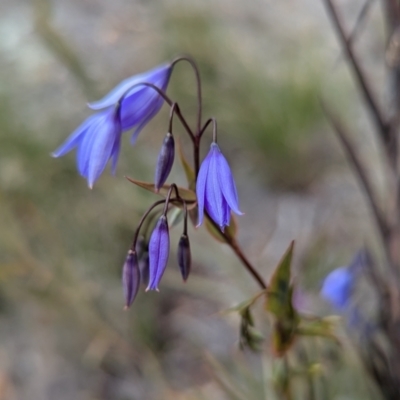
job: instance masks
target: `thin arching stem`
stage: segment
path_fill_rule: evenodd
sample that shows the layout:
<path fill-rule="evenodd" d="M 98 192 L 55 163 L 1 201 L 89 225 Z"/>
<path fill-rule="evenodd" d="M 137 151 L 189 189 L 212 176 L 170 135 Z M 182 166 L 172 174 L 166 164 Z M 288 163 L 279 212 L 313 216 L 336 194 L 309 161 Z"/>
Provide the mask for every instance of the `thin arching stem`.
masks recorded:
<path fill-rule="evenodd" d="M 182 61 L 186 61 L 190 64 L 194 71 L 196 80 L 197 88 L 198 113 L 197 114 L 197 125 L 196 136 L 198 136 L 201 129 L 202 111 L 202 97 L 201 82 L 200 73 L 197 65 L 195 61 L 189 56 L 184 55 L 186 56 L 180 56 L 173 60 L 171 64 L 173 66 L 177 64 L 178 62 Z"/>

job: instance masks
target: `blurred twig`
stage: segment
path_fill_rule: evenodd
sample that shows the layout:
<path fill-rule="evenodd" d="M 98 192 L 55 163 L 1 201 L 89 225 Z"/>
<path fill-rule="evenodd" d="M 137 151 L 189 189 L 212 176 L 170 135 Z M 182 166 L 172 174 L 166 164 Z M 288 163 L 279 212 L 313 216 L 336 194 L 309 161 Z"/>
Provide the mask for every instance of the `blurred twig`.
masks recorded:
<path fill-rule="evenodd" d="M 387 123 L 369 86 L 367 79 L 355 54 L 352 48 L 351 42 L 346 35 L 342 22 L 335 6 L 332 0 L 323 0 L 334 25 L 341 42 L 343 50 L 344 51 L 353 70 L 357 82 L 364 98 L 367 106 L 371 113 L 378 133 L 383 143 L 386 152 L 393 168 L 395 168 L 396 153 L 391 146 L 390 131 L 390 124 Z"/>
<path fill-rule="evenodd" d="M 338 137 L 341 142 L 350 162 L 352 165 L 363 188 L 368 199 L 380 233 L 381 238 L 384 244 L 386 244 L 389 232 L 388 226 L 381 210 L 377 203 L 376 196 L 373 190 L 365 167 L 357 154 L 355 147 L 351 142 L 349 134 L 337 115 L 332 112 L 322 99 L 321 99 L 320 103 L 325 114 L 333 126 Z"/>

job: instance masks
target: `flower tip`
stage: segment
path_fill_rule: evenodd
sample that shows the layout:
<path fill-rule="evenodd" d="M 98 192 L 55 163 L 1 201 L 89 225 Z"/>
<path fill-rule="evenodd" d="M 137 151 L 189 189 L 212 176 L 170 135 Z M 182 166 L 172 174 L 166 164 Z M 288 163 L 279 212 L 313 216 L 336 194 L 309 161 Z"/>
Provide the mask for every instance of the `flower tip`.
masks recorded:
<path fill-rule="evenodd" d="M 124 311 L 128 311 L 129 309 L 129 305 L 125 305 L 123 308 Z"/>

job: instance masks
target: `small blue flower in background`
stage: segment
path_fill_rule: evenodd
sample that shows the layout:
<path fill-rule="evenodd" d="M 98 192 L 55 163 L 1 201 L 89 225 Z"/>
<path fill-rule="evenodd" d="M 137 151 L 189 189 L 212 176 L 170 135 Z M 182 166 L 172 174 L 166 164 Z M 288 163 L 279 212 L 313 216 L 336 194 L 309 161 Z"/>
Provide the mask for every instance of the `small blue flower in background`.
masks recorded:
<path fill-rule="evenodd" d="M 337 268 L 330 272 L 326 277 L 323 283 L 321 291 L 321 295 L 335 307 L 339 310 L 343 310 L 347 309 L 353 295 L 356 279 L 362 268 L 370 262 L 367 252 L 364 250 L 359 250 L 354 257 L 350 264 L 350 265 Z"/>
<path fill-rule="evenodd" d="M 323 283 L 321 291 L 321 295 L 336 308 L 339 310 L 344 310 L 350 301 L 354 286 L 354 273 L 347 267 L 339 267 L 328 274 Z"/>
<path fill-rule="evenodd" d="M 167 63 L 159 66 L 144 73 L 133 76 L 124 80 L 118 85 L 102 99 L 88 104 L 91 109 L 96 110 L 103 109 L 115 105 L 122 97 L 121 106 L 121 123 L 123 131 L 129 130 L 136 127 L 131 139 L 131 143 L 134 144 L 140 132 L 144 127 L 158 112 L 161 108 L 164 101 L 154 88 L 138 84 L 143 83 L 151 83 L 163 91 L 167 89 L 172 69 L 172 65 Z"/>
<path fill-rule="evenodd" d="M 231 210 L 237 214 L 242 216 L 242 212 L 239 209 L 237 192 L 235 183 L 232 176 L 230 168 L 225 158 L 222 154 L 217 143 L 213 142 L 207 156 L 204 160 L 200 168 L 196 188 L 198 207 L 198 213 L 199 217 L 198 226 L 202 224 L 204 217 L 204 210 L 206 210 L 215 223 L 217 223 L 223 232 L 225 226 L 229 226 Z"/>
<path fill-rule="evenodd" d="M 131 140 L 133 144 L 141 130 L 159 111 L 164 101 L 154 88 L 142 85 L 132 87 L 143 82 L 152 83 L 163 91 L 167 88 L 172 69 L 171 64 L 164 64 L 146 72 L 126 79 L 102 99 L 88 105 L 95 110 L 102 110 L 84 121 L 52 155 L 56 157 L 62 156 L 78 146 L 77 159 L 78 172 L 87 179 L 90 189 L 104 170 L 111 157 L 112 160 L 112 172 L 115 173 L 120 150 L 122 132 L 136 127 Z"/>
<path fill-rule="evenodd" d="M 122 131 L 119 116 L 118 108 L 109 108 L 90 117 L 83 122 L 57 150 L 51 154 L 54 158 L 62 156 L 76 147 L 78 147 L 77 156 L 77 165 L 79 173 L 87 179 L 89 188 L 93 187 L 94 182 L 98 179 L 105 168 L 111 157 L 112 161 L 112 170 L 115 172 L 120 149 L 120 143 Z"/>
<path fill-rule="evenodd" d="M 169 241 L 169 231 L 167 218 L 164 214 L 159 219 L 152 233 L 149 243 L 149 284 L 145 291 L 154 290 L 158 291 L 158 285 L 165 271 L 168 262 L 170 242 Z"/>

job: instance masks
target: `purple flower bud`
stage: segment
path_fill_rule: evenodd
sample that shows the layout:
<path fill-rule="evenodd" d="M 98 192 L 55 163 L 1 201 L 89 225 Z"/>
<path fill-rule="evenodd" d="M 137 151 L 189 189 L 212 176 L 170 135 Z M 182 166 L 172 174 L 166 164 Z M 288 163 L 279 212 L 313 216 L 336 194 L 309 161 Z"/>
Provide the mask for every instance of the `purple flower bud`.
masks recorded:
<path fill-rule="evenodd" d="M 152 290 L 158 290 L 158 286 L 167 265 L 169 254 L 169 232 L 167 218 L 164 214 L 159 219 L 152 233 L 149 244 L 149 283 L 145 291 Z"/>
<path fill-rule="evenodd" d="M 175 148 L 174 139 L 172 133 L 167 133 L 160 151 L 157 162 L 155 176 L 155 188 L 157 192 L 167 179 L 170 172 L 172 168 L 174 160 Z"/>
<path fill-rule="evenodd" d="M 139 288 L 140 282 L 140 273 L 138 265 L 137 256 L 135 251 L 129 250 L 128 254 L 125 261 L 123 268 L 122 277 L 122 281 L 125 298 L 126 303 L 125 308 L 129 308 L 133 302 L 137 294 Z"/>
<path fill-rule="evenodd" d="M 187 235 L 183 234 L 180 239 L 178 247 L 178 263 L 181 273 L 182 277 L 185 282 L 188 278 L 190 272 L 191 266 L 191 257 L 190 244 L 189 239 Z"/>
<path fill-rule="evenodd" d="M 201 165 L 196 186 L 196 190 L 197 196 L 199 217 L 198 226 L 202 224 L 204 216 L 204 210 L 206 210 L 210 216 L 220 227 L 222 231 L 229 225 L 231 210 L 237 214 L 242 216 L 242 212 L 239 209 L 237 193 L 235 183 L 232 176 L 230 168 L 225 158 L 222 154 L 217 144 L 214 141 L 207 156 Z"/>

